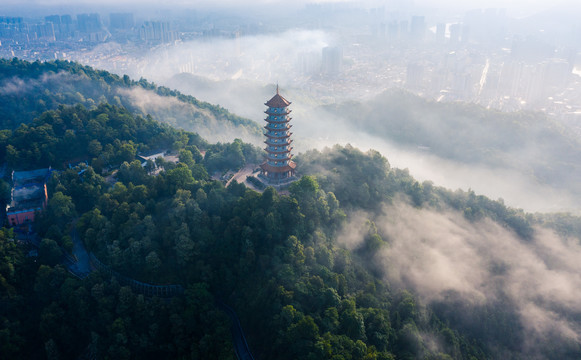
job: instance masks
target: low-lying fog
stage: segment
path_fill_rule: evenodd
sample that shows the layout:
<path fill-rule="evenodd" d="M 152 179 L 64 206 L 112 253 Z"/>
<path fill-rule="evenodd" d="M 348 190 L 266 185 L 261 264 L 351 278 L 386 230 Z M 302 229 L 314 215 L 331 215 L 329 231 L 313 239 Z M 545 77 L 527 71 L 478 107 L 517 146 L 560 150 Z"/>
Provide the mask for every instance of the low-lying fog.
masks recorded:
<path fill-rule="evenodd" d="M 356 249 L 364 243 L 367 219 L 374 219 L 377 228 L 389 245 L 375 255 L 375 262 L 392 285 L 414 290 L 426 303 L 446 302 L 457 306 L 451 310 L 463 317 L 465 325 L 485 328 L 487 322 L 494 321 L 493 317 L 479 319 L 478 309 L 497 306 L 515 313 L 523 333 L 516 348 L 525 359 L 545 359 L 539 351 L 552 342 L 574 344 L 579 342 L 579 324 L 577 314 L 581 313 L 581 306 L 577 300 L 580 295 L 581 248 L 578 239 L 563 239 L 550 230 L 537 228 L 532 239 L 524 241 L 511 231 L 487 218 L 474 222 L 468 221 L 461 213 L 451 210 L 418 209 L 401 200 L 396 200 L 393 204 L 385 206 L 381 214 L 356 213 L 337 240 L 349 249 Z"/>
<path fill-rule="evenodd" d="M 495 199 L 502 198 L 507 205 L 533 212 L 563 211 L 578 210 L 580 206 L 572 200 L 565 189 L 555 189 L 539 183 L 531 176 L 508 168 L 495 168 L 479 165 L 468 165 L 437 157 L 421 147 L 403 149 L 382 138 L 370 135 L 354 124 L 341 121 L 321 108 L 321 105 L 345 100 L 351 92 L 358 100 L 375 95 L 384 89 L 360 83 L 352 84 L 342 78 L 311 80 L 301 67 L 304 61 L 311 61 L 320 64 L 322 48 L 336 44 L 334 37 L 322 31 L 293 30 L 281 34 L 253 36 L 238 38 L 188 42 L 161 49 L 142 59 L 139 66 L 129 75 L 136 78 L 144 77 L 159 84 L 174 88 L 208 102 L 218 104 L 237 114 L 251 119 L 261 124 L 264 118 L 265 102 L 274 95 L 277 81 L 282 95 L 292 102 L 295 154 L 309 149 L 349 143 L 363 150 L 374 148 L 381 152 L 394 167 L 409 169 L 411 174 L 419 180 L 428 180 L 451 189 L 470 189 Z M 327 93 L 324 84 L 329 84 Z"/>

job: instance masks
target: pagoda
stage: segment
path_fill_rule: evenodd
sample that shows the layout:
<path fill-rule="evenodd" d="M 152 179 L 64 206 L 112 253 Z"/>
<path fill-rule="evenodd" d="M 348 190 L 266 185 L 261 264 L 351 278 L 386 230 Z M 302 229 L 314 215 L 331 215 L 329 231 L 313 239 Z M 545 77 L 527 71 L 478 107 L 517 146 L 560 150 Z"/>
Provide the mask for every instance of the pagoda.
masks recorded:
<path fill-rule="evenodd" d="M 295 180 L 295 173 L 296 163 L 292 162 L 291 145 L 292 141 L 290 137 L 293 134 L 289 131 L 292 126 L 289 123 L 291 119 L 288 115 L 290 114 L 291 110 L 287 108 L 291 103 L 279 94 L 279 89 L 277 84 L 276 95 L 264 104 L 269 108 L 264 112 L 268 115 L 265 120 L 268 123 L 264 126 L 265 130 L 266 144 L 265 151 L 267 152 L 266 161 L 260 165 L 261 171 L 260 176 L 265 183 L 269 185 L 284 185 Z"/>

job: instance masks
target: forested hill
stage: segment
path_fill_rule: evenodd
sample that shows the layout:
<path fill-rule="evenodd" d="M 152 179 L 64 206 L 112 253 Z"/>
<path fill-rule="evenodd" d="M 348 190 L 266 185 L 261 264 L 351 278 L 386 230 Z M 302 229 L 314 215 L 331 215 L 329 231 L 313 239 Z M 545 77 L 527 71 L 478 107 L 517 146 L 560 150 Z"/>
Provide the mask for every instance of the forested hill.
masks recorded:
<path fill-rule="evenodd" d="M 370 100 L 363 102 L 349 102 L 325 107 L 338 119 L 354 124 L 361 130 L 414 150 L 420 147 L 439 157 L 466 164 L 495 168 L 515 170 L 542 184 L 547 184 L 561 190 L 567 189 L 581 199 L 581 186 L 578 180 L 581 176 L 581 141 L 572 132 L 544 114 L 524 111 L 509 113 L 484 108 L 478 105 L 456 102 L 439 102 L 428 100 L 404 91 L 393 89 L 385 92 Z"/>
<path fill-rule="evenodd" d="M 580 218 L 562 215 L 530 215 L 469 191 L 448 191 L 428 181 L 419 183 L 405 170 L 391 168 L 387 159 L 376 151 L 363 152 L 348 145 L 307 152 L 296 157 L 300 178 L 283 194 L 268 186 L 261 194 L 233 181 L 227 186 L 207 175 L 215 170 L 223 172 L 260 159 L 262 151 L 238 139 L 230 143 L 210 144 L 197 134 L 179 130 L 118 105 L 80 101 L 73 106 L 61 106 L 37 115 L 33 122 L 0 132 L 0 156 L 11 168 L 58 167 L 47 183 L 49 203 L 33 224 L 40 241 L 37 257 L 18 241 L 13 230 L 0 228 L 0 359 L 52 359 L 235 359 L 228 317 L 217 304 L 219 300 L 235 309 L 256 359 L 382 360 L 571 359 L 580 359 L 581 283 Z M 83 279 L 69 274 L 63 264 L 63 252 L 70 253 L 77 239 L 111 271 L 93 272 Z M 181 284 L 185 294 L 168 299 L 150 298 L 123 282 L 120 276 L 152 284 Z M 160 160 L 143 165 L 133 158 L 138 151 L 168 148 L 179 154 L 177 163 Z M 72 168 L 66 165 L 81 158 L 89 161 Z M 49 65 L 20 63 L 35 68 Z M 67 72 L 52 72 L 68 79 Z"/>
<path fill-rule="evenodd" d="M 91 152 L 110 135 L 118 145 L 103 150 L 111 164 L 121 164 L 112 184 L 90 165 L 55 173 L 48 183 L 49 203 L 35 225 L 41 239 L 38 259 L 27 257 L 9 230 L 0 230 L 0 322 L 0 355 L 4 358 L 79 358 L 152 359 L 161 357 L 199 359 L 234 359 L 228 317 L 216 305 L 216 298 L 235 308 L 257 359 L 360 359 L 373 360 L 414 359 L 574 359 L 581 355 L 573 330 L 581 323 L 575 299 L 578 294 L 574 272 L 578 267 L 579 245 L 550 234 L 534 217 L 471 192 L 453 192 L 415 180 L 405 171 L 390 168 L 387 159 L 374 150 L 364 153 L 350 146 L 308 152 L 296 158 L 303 176 L 283 196 L 270 187 L 260 194 L 234 182 L 225 188 L 222 182 L 211 180 L 207 174 L 210 167 L 239 167 L 255 148 L 239 142 L 211 146 L 197 135 L 177 130 L 104 103 L 91 111 L 80 105 L 46 112 L 28 127 L 21 127 L 8 140 L 22 162 L 34 161 L 38 167 L 55 158 L 66 162 L 81 152 Z M 180 283 L 186 288 L 185 294 L 167 301 L 147 298 L 104 273 L 94 273 L 82 280 L 69 275 L 60 264 L 63 250 L 70 251 L 75 234 L 99 260 L 121 275 L 153 284 Z M 180 154 L 178 164 L 162 162 L 160 174 L 129 159 L 131 147 L 156 146 L 167 143 Z M 574 236 L 579 219 L 569 218 L 558 227 Z M 549 292 L 535 282 L 555 281 Z M 40 143 L 44 145 L 41 158 L 34 158 Z M 209 149 L 203 158 L 197 146 Z M 545 328 L 533 322 L 541 316 Z"/>
<path fill-rule="evenodd" d="M 82 104 L 89 109 L 101 103 L 106 103 L 127 108 L 134 114 L 143 116 L 150 114 L 157 120 L 188 131 L 196 132 L 211 141 L 230 141 L 237 137 L 247 141 L 253 141 L 261 135 L 261 129 L 255 122 L 235 115 L 220 106 L 212 105 L 180 92 L 156 85 L 143 79 L 136 81 L 126 76 L 121 77 L 111 73 L 68 61 L 30 62 L 14 59 L 10 60 L 0 59 L 0 95 L 3 100 L 0 104 L 0 127 L 7 129 L 15 129 L 22 123 L 29 123 L 45 111 L 55 109 L 60 105 L 71 105 Z"/>
<path fill-rule="evenodd" d="M 205 174 L 207 168 L 210 172 L 240 169 L 246 162 L 257 163 L 262 157 L 262 150 L 236 138 L 232 143 L 221 143 L 211 144 L 196 134 L 177 129 L 154 120 L 150 116 L 144 117 L 133 115 L 127 109 L 104 103 L 89 109 L 79 103 L 73 107 L 62 106 L 55 110 L 45 112 L 28 125 L 23 124 L 13 131 L 7 130 L 0 130 L 0 163 L 6 163 L 10 169 L 27 170 L 51 166 L 59 171 L 69 164 L 84 161 L 99 173 L 107 169 L 118 168 L 122 163 L 134 161 L 137 154 L 151 153 L 157 151 L 173 151 L 177 153 L 186 149 L 193 161 L 198 160 L 197 169 Z M 201 151 L 206 151 L 206 157 L 202 156 Z"/>

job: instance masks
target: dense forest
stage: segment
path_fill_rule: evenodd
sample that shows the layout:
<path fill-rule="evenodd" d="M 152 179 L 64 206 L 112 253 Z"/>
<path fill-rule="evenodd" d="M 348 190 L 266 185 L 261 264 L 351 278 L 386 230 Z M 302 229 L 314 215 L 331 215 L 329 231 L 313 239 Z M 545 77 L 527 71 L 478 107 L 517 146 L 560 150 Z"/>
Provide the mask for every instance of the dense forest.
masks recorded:
<path fill-rule="evenodd" d="M 15 129 L 22 123 L 29 123 L 45 111 L 57 109 L 59 105 L 75 105 L 80 104 L 90 109 L 102 103 L 106 103 L 127 108 L 132 114 L 143 116 L 150 114 L 158 121 L 163 122 L 178 128 L 197 133 L 212 141 L 230 141 L 237 137 L 248 141 L 253 140 L 262 133 L 260 128 L 255 122 L 230 113 L 224 108 L 201 101 L 191 96 L 149 82 L 143 78 L 138 81 L 133 80 L 126 76 L 121 77 L 106 71 L 98 70 L 72 62 L 59 60 L 48 62 L 27 62 L 15 58 L 11 60 L 0 59 L 0 94 L 3 100 L 0 104 L 0 110 L 3 115 L 0 126 L 4 129 Z"/>
<path fill-rule="evenodd" d="M 581 348 L 575 338 L 551 329 L 535 344 L 526 341 L 532 334 L 517 297 L 507 291 L 489 300 L 470 301 L 458 291 L 446 291 L 444 296 L 433 299 L 426 298 L 422 288 L 393 277 L 396 258 L 382 259 L 397 250 L 405 231 L 398 229 L 404 211 L 423 212 L 427 223 L 430 216 L 445 215 L 475 233 L 493 226 L 497 234 L 509 234 L 503 241 L 523 247 L 537 247 L 543 225 L 552 227 L 563 236 L 579 236 L 580 220 L 572 215 L 530 215 L 469 191 L 451 191 L 427 182 L 419 183 L 405 170 L 391 168 L 387 159 L 375 151 L 363 152 L 348 145 L 306 152 L 296 158 L 301 177 L 282 194 L 268 186 L 261 194 L 235 182 L 225 185 L 207 174 L 234 170 L 260 159 L 262 151 L 241 141 L 211 144 L 195 133 L 179 130 L 123 107 L 103 102 L 98 105 L 61 105 L 15 127 L 16 117 L 2 133 L 1 160 L 16 169 L 52 166 L 56 169 L 48 183 L 49 202 L 34 224 L 40 240 L 37 257 L 31 256 L 11 229 L 0 229 L 0 357 L 38 359 L 100 358 L 107 359 L 181 358 L 186 359 L 236 359 L 230 329 L 231 321 L 219 304 L 225 303 L 236 310 L 255 359 L 526 359 L 571 359 L 581 357 Z M 85 278 L 74 277 L 64 267 L 61 254 L 70 252 L 74 236 L 79 236 L 88 250 L 116 274 L 151 284 L 181 284 L 185 294 L 165 299 L 143 295 L 111 273 L 94 271 Z M 540 294 L 534 305 L 575 328 L 581 324 L 581 312 L 567 302 L 549 301 Z M 178 163 L 159 161 L 142 166 L 135 154 L 162 149 L 178 154 Z M 495 275 L 500 290 L 503 274 L 511 274 L 511 264 L 491 261 L 484 266 Z M 475 238 L 484 248 L 488 238 Z M 409 227 L 422 228 L 421 220 Z"/>

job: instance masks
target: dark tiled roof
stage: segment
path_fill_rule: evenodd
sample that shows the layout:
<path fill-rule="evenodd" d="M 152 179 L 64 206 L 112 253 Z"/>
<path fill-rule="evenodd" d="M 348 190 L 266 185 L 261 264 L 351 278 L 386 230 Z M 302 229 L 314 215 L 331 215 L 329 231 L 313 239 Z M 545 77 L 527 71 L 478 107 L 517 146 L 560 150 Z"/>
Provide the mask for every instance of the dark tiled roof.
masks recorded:
<path fill-rule="evenodd" d="M 8 213 L 24 210 L 39 208 L 43 207 L 46 200 L 46 191 L 45 184 L 51 170 L 51 168 L 28 171 L 16 171 L 12 173 L 13 179 L 12 200 L 8 209 Z"/>
<path fill-rule="evenodd" d="M 50 168 L 44 168 L 46 169 L 41 169 L 29 171 L 14 171 L 12 175 L 14 186 L 22 186 L 28 183 L 41 183 L 45 182 L 50 174 Z"/>
<path fill-rule="evenodd" d="M 279 94 L 277 93 L 276 95 L 267 102 L 264 104 L 267 106 L 277 108 L 283 108 L 289 106 L 291 103 Z"/>
<path fill-rule="evenodd" d="M 289 161 L 288 165 L 279 167 L 269 165 L 267 162 L 263 163 L 259 166 L 264 170 L 270 172 L 285 172 L 296 169 L 296 163 L 292 162 L 294 161 Z"/>

